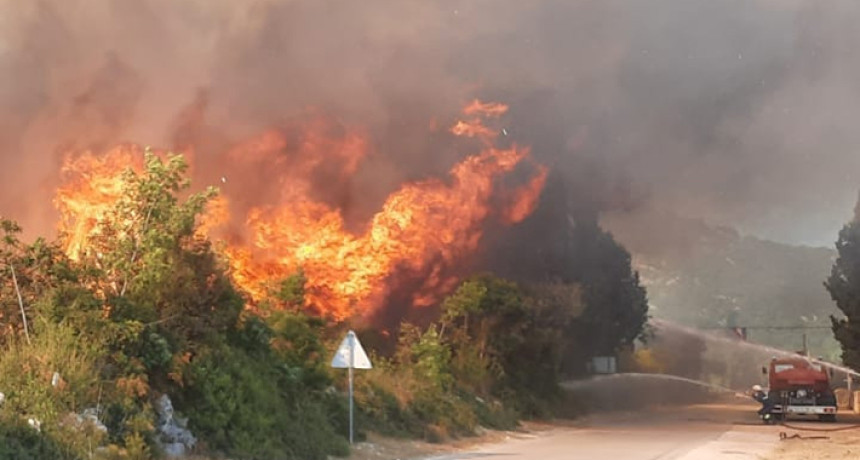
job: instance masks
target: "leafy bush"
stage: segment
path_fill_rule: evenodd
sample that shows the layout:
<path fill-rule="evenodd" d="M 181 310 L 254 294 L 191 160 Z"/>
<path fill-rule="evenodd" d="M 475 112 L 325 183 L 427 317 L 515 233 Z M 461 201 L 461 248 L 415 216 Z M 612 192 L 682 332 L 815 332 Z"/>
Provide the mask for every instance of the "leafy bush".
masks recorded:
<path fill-rule="evenodd" d="M 327 363 L 332 351 L 325 339 L 347 327 L 307 315 L 304 287 L 307 281 L 301 272 L 269 287 L 269 299 L 254 306 L 259 316 L 244 310 L 245 301 L 210 242 L 197 231 L 196 223 L 214 190 L 189 195 L 182 157 L 145 152 L 143 172 L 125 171 L 120 195 L 72 260 L 58 247 L 41 241 L 28 246 L 16 239 L 20 229 L 11 221 L 0 221 L 0 315 L 5 320 L 0 336 L 0 388 L 7 396 L 0 432 L 0 457 L 125 460 L 143 460 L 159 456 L 152 400 L 169 393 L 178 411 L 186 415 L 203 451 L 244 459 L 318 459 L 347 454 L 347 404 L 344 395 L 345 379 L 334 380 Z M 386 341 L 386 358 L 374 358 L 375 370 L 357 373 L 356 399 L 360 426 L 387 433 L 435 440 L 473 434 L 478 426 L 511 428 L 520 415 L 544 415 L 557 390 L 559 325 L 567 325 L 567 293 L 548 309 L 513 283 L 486 275 L 469 279 L 443 304 L 440 322 L 419 327 L 403 324 L 396 346 Z M 108 434 L 81 423 L 76 414 L 96 407 Z M 42 420 L 42 435 L 19 423 L 28 416 Z M 61 377 L 52 385 L 55 371 Z"/>
<path fill-rule="evenodd" d="M 179 405 L 189 417 L 192 430 L 208 442 L 210 447 L 240 458 L 252 460 L 305 459 L 324 459 L 329 455 L 345 455 L 349 451 L 345 439 L 334 432 L 326 412 L 327 406 L 298 381 L 286 365 L 278 369 L 265 360 L 254 359 L 240 350 L 225 347 L 197 360 L 192 366 Z"/>
<path fill-rule="evenodd" d="M 9 417 L 1 417 L 0 422 L 0 460 L 43 460 L 47 459 L 66 460 L 72 460 L 77 457 L 66 454 L 57 442 L 48 437 L 43 435 L 22 421 L 13 419 Z"/>
<path fill-rule="evenodd" d="M 419 436 L 429 441 L 436 442 L 452 437 L 473 435 L 479 425 L 490 427 L 509 428 L 515 425 L 516 414 L 507 410 L 497 401 L 490 402 L 477 396 L 470 385 L 463 386 L 452 374 L 452 352 L 449 344 L 445 342 L 435 325 L 423 330 L 405 323 L 402 328 L 395 354 L 391 359 L 375 358 L 375 371 L 357 374 L 356 398 L 362 420 L 375 430 L 388 434 L 404 436 Z"/>

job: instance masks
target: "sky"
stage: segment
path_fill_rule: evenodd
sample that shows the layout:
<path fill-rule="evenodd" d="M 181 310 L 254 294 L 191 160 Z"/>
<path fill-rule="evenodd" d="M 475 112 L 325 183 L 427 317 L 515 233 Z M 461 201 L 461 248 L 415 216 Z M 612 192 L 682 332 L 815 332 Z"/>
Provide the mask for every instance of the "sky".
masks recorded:
<path fill-rule="evenodd" d="M 744 233 L 795 244 L 831 245 L 841 225 L 851 218 L 860 183 L 860 131 L 854 127 L 860 117 L 860 4 L 852 1 L 746 0 L 580 0 L 363 1 L 231 0 L 0 0 L 0 214 L 19 220 L 32 233 L 50 234 L 56 222 L 52 201 L 64 156 L 86 149 L 99 151 L 121 141 L 175 148 L 188 138 L 197 143 L 198 162 L 207 162 L 205 147 L 212 149 L 282 123 L 312 109 L 367 128 L 376 152 L 353 186 L 357 201 L 371 208 L 401 182 L 443 172 L 463 154 L 440 142 L 427 128 L 439 120 L 451 120 L 462 105 L 475 97 L 504 101 L 512 106 L 505 123 L 512 139 L 532 146 L 534 156 L 566 180 L 574 199 L 608 214 L 674 215 L 737 228 Z"/>

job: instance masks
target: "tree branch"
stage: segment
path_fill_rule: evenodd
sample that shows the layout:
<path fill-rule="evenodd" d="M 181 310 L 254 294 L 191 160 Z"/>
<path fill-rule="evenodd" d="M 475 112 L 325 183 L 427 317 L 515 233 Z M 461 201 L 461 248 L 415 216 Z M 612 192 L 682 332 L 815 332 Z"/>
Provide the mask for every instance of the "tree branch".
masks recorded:
<path fill-rule="evenodd" d="M 141 236 L 145 233 L 148 223 L 150 219 L 153 206 L 151 204 L 147 210 L 147 214 L 144 221 L 143 225 L 141 229 Z M 137 257 L 139 248 L 139 238 L 135 240 L 135 244 L 133 252 L 129 263 L 133 265 Z M 128 285 L 128 273 L 126 273 L 121 290 L 119 295 L 123 297 Z M 128 268 L 131 270 L 131 267 Z"/>
<path fill-rule="evenodd" d="M 25 311 L 22 297 L 18 283 L 16 274 L 13 263 L 10 261 L 9 265 L 12 276 L 14 286 L 18 301 L 24 329 L 25 334 L 28 345 L 31 344 L 31 341 L 29 332 L 28 323 Z"/>

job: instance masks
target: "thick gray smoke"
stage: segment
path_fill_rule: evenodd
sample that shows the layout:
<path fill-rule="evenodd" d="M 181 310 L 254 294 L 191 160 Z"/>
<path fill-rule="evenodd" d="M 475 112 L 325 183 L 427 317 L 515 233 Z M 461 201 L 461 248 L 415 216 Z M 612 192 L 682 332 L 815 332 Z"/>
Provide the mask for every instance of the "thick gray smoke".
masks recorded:
<path fill-rule="evenodd" d="M 854 221 L 856 222 L 860 222 L 860 197 L 858 197 L 858 200 L 855 206 L 854 211 Z"/>
<path fill-rule="evenodd" d="M 216 149 L 222 139 L 240 139 L 314 107 L 369 128 L 377 152 L 352 186 L 374 203 L 400 181 L 446 170 L 459 153 L 427 132 L 434 120 L 448 121 L 463 103 L 475 96 L 511 103 L 508 133 L 516 140 L 533 145 L 535 155 L 564 175 L 576 200 L 601 210 L 658 209 L 730 225 L 768 237 L 814 243 L 830 240 L 850 211 L 860 177 L 860 131 L 854 128 L 860 112 L 860 71 L 855 54 L 860 44 L 860 6 L 853 1 L 803 2 L 792 0 L 517 1 L 513 0 L 430 1 L 223 0 L 0 0 L 0 214 L 16 218 L 32 231 L 50 233 L 55 219 L 50 205 L 62 153 L 70 148 L 100 149 L 119 141 L 168 146 L 197 145 L 195 163 L 206 163 L 206 145 Z"/>

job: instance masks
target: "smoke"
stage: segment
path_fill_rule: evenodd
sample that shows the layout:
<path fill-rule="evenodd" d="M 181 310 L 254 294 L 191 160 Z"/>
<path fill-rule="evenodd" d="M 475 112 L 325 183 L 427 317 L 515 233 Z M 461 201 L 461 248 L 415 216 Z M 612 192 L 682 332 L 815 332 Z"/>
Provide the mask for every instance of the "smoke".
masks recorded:
<path fill-rule="evenodd" d="M 858 195 L 858 200 L 856 206 L 855 204 L 854 213 L 854 221 L 856 222 L 860 222 L 860 195 Z"/>
<path fill-rule="evenodd" d="M 194 151 L 196 179 L 214 183 L 224 174 L 217 163 L 227 146 L 273 126 L 283 126 L 311 109 L 335 115 L 345 126 L 364 125 L 373 141 L 371 154 L 346 191 L 330 199 L 345 202 L 352 220 L 361 221 L 401 181 L 444 173 L 463 153 L 439 135 L 462 104 L 476 96 L 508 102 L 512 108 L 506 131 L 517 142 L 532 145 L 534 154 L 566 182 L 564 189 L 579 206 L 598 212 L 620 213 L 645 207 L 697 218 L 785 241 L 815 243 L 831 240 L 851 206 L 860 176 L 860 130 L 854 129 L 860 107 L 857 24 L 860 6 L 851 1 L 803 2 L 792 0 L 533 1 L 494 0 L 406 1 L 172 0 L 0 0 L 0 213 L 17 219 L 33 233 L 51 234 L 56 217 L 50 205 L 61 157 L 71 149 L 99 149 L 124 140 Z"/>

